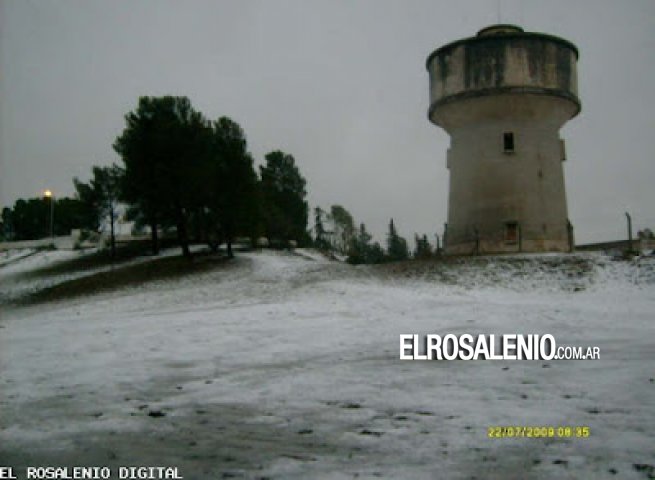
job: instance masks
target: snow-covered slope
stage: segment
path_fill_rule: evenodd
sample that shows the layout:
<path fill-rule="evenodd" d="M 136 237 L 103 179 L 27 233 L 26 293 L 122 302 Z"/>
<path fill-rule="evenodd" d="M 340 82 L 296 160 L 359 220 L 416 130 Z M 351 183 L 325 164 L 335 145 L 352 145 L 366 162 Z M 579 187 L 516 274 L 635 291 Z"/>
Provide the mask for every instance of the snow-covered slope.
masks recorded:
<path fill-rule="evenodd" d="M 68 269 L 55 267 L 61 267 L 68 262 L 78 261 L 97 253 L 97 248 L 82 250 L 54 250 L 32 251 L 23 255 L 13 254 L 12 261 L 0 266 L 0 303 L 8 303 L 44 289 L 69 281 L 90 276 L 95 274 L 167 257 L 179 255 L 179 248 L 167 248 L 162 250 L 157 257 L 145 255 L 119 261 L 115 266 L 109 263 L 102 263 L 80 266 Z M 206 250 L 206 246 L 196 245 L 191 248 L 196 252 Z M 34 272 L 40 272 L 36 276 Z"/>
<path fill-rule="evenodd" d="M 4 267 L 9 264 L 23 259 L 36 253 L 36 249 L 26 248 L 16 249 L 10 250 L 0 251 L 0 267 Z"/>
<path fill-rule="evenodd" d="M 227 478 L 451 478 L 455 479 L 560 478 L 649 478 L 655 464 L 655 378 L 653 262 L 647 258 L 629 264 L 592 256 L 477 259 L 441 264 L 354 267 L 316 257 L 266 252 L 239 255 L 228 268 L 59 303 L 6 310 L 0 319 L 0 465 L 177 465 L 186 479 Z M 600 346 L 599 361 L 556 361 L 400 362 L 398 347 L 400 333 L 550 333 L 562 344 Z M 486 428 L 496 425 L 586 425 L 592 430 L 589 438 L 553 439 L 489 439 Z M 0 281 L 10 276 L 0 269 Z"/>

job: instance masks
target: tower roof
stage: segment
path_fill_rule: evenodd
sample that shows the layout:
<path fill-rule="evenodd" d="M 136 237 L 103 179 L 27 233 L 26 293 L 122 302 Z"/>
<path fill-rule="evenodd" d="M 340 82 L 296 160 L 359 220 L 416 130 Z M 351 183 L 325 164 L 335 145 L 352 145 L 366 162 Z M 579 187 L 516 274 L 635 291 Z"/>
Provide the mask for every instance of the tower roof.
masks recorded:
<path fill-rule="evenodd" d="M 484 28 L 478 31 L 476 36 L 478 37 L 494 35 L 498 35 L 512 33 L 520 33 L 524 32 L 523 28 L 512 24 L 496 24 Z"/>
<path fill-rule="evenodd" d="M 538 32 L 527 32 L 520 26 L 509 24 L 494 24 L 479 30 L 475 36 L 461 39 L 451 42 L 436 49 L 429 55 L 426 61 L 426 68 L 429 69 L 429 65 L 433 57 L 456 47 L 462 44 L 471 43 L 493 42 L 502 41 L 515 38 L 522 38 L 541 39 L 561 44 L 572 50 L 579 59 L 579 53 L 577 47 L 569 41 L 557 36 Z"/>

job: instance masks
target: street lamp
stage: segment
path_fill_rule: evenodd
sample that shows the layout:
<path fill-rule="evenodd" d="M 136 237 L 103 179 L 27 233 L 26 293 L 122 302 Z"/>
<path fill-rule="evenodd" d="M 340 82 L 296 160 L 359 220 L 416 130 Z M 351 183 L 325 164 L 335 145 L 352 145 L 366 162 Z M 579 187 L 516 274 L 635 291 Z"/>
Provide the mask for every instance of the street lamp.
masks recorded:
<path fill-rule="evenodd" d="M 44 197 L 48 199 L 50 203 L 50 236 L 54 241 L 54 196 L 52 192 L 48 189 L 46 189 L 43 193 Z"/>
<path fill-rule="evenodd" d="M 632 230 L 632 222 L 631 215 L 627 212 L 625 212 L 626 217 L 627 221 L 628 238 L 629 246 L 629 252 L 632 253 L 633 251 Z"/>

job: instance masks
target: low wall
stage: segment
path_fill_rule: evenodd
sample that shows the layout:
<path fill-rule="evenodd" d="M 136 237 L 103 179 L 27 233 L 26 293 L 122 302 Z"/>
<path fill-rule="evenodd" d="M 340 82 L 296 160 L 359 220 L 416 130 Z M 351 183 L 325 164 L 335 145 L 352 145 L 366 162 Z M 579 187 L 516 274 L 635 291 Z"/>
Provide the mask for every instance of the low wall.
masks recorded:
<path fill-rule="evenodd" d="M 51 237 L 35 240 L 30 240 L 6 242 L 0 242 L 0 251 L 19 249 L 28 249 L 33 248 L 35 249 L 53 246 L 57 249 L 66 250 L 73 250 L 75 243 L 73 236 L 69 235 L 70 236 L 61 236 L 50 238 Z"/>
<path fill-rule="evenodd" d="M 580 245 L 576 245 L 576 251 L 600 251 L 620 253 L 630 249 L 630 242 L 627 240 L 618 240 L 616 241 L 611 241 Z M 632 248 L 643 253 L 650 251 L 655 250 L 655 240 L 634 238 L 632 242 Z"/>
<path fill-rule="evenodd" d="M 86 240 L 83 242 L 79 242 L 80 234 L 80 230 L 73 230 L 71 235 L 65 236 L 50 237 L 34 240 L 0 242 L 0 251 L 23 249 L 33 249 L 46 248 L 52 246 L 59 250 L 74 250 L 77 244 L 78 248 L 92 248 L 104 245 L 109 245 L 109 236 L 104 234 L 96 236 L 90 240 Z M 117 244 L 128 243 L 138 241 L 149 241 L 150 235 L 140 235 L 136 236 L 130 235 L 116 235 L 115 240 Z"/>

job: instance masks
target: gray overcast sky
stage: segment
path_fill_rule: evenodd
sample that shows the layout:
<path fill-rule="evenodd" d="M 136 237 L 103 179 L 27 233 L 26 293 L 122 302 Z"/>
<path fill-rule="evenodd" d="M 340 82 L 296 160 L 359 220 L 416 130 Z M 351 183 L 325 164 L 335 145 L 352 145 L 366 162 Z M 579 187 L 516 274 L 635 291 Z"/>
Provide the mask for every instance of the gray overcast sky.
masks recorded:
<path fill-rule="evenodd" d="M 308 183 L 310 206 L 342 204 L 381 239 L 389 218 L 393 216 L 401 233 L 410 239 L 414 232 L 440 233 L 446 218 L 448 174 L 445 164 L 448 135 L 427 121 L 428 79 L 424 60 L 432 50 L 452 40 L 473 35 L 481 28 L 499 21 L 497 0 L 221 1 L 64 1 L 0 0 L 0 205 L 12 205 L 16 198 L 37 196 L 46 186 L 60 195 L 73 195 L 72 176 L 87 180 L 92 165 L 120 162 L 110 145 L 124 127 L 123 115 L 135 107 L 139 95 L 185 94 L 207 117 L 230 116 L 243 127 L 258 164 L 267 152 L 278 148 L 293 154 Z M 565 168 L 570 216 L 581 242 L 625 237 L 624 211 L 629 208 L 637 228 L 654 227 L 655 135 L 655 2 L 651 0 L 564 0 L 538 1 L 500 0 L 500 21 L 567 38 L 580 48 L 579 87 L 583 112 L 562 130 L 569 153 Z"/>

